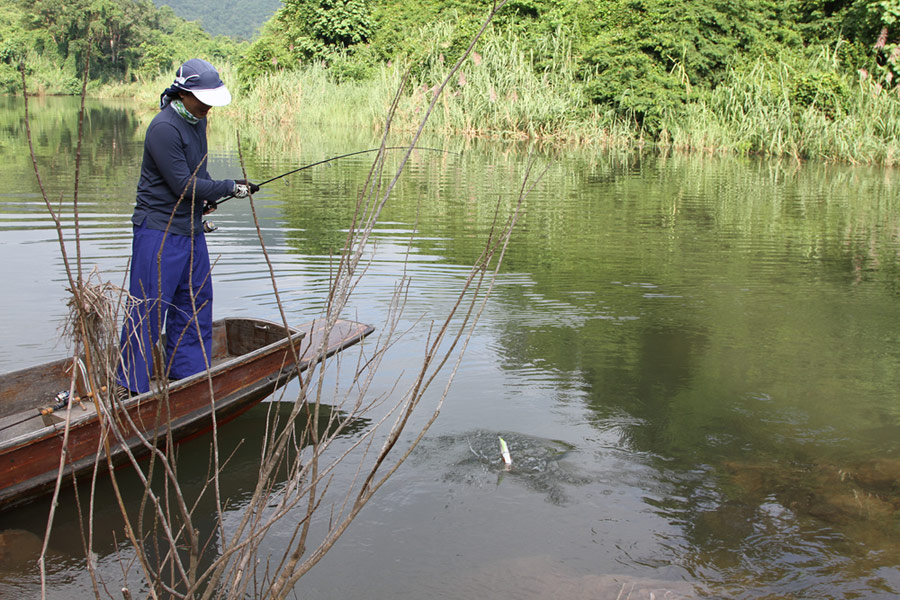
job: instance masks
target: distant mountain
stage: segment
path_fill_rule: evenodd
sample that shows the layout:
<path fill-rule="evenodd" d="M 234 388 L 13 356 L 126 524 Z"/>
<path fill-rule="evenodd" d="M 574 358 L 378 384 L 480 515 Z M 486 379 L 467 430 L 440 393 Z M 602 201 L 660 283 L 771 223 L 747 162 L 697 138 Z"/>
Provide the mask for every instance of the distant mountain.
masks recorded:
<path fill-rule="evenodd" d="M 190 21 L 199 21 L 204 30 L 213 35 L 220 35 L 249 40 L 254 38 L 262 24 L 268 20 L 282 4 L 281 0 L 242 0 L 238 2 L 223 2 L 219 0 L 153 0 L 156 6 L 169 5 L 178 16 Z"/>

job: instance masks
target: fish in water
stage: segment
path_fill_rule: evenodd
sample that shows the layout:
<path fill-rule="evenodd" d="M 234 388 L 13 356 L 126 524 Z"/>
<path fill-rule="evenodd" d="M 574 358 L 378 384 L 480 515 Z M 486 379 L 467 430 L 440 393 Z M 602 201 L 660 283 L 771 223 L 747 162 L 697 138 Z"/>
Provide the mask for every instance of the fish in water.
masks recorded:
<path fill-rule="evenodd" d="M 507 444 L 504 439 L 500 436 L 498 436 L 500 447 L 501 455 L 507 467 L 511 467 L 512 463 L 511 457 L 508 448 Z"/>
<path fill-rule="evenodd" d="M 444 480 L 479 485 L 486 484 L 488 477 L 496 477 L 497 485 L 507 477 L 537 492 L 546 494 L 547 500 L 556 504 L 564 503 L 566 499 L 564 489 L 566 485 L 579 485 L 592 482 L 595 478 L 579 473 L 574 465 L 567 462 L 564 458 L 576 449 L 573 445 L 558 440 L 548 439 L 515 432 L 494 432 L 482 430 L 475 430 L 460 434 L 444 435 L 424 440 L 415 451 L 415 461 L 429 463 L 432 468 L 442 469 Z M 500 443 L 500 452 L 498 456 L 498 436 Z"/>

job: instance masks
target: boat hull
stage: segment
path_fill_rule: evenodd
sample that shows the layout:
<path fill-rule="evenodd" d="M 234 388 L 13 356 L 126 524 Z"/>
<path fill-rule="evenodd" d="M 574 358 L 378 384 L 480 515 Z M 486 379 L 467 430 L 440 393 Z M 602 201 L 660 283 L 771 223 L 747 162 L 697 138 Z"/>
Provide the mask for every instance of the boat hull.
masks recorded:
<path fill-rule="evenodd" d="M 85 401 L 86 411 L 75 404 L 71 407 L 67 440 L 65 419 L 41 417 L 32 426 L 35 430 L 0 440 L 0 510 L 11 507 L 41 495 L 52 489 L 57 481 L 64 448 L 66 459 L 62 474 L 65 480 L 94 469 L 96 463 L 102 470 L 129 460 L 129 455 L 140 456 L 170 440 L 179 443 L 222 425 L 254 406 L 316 361 L 359 341 L 373 331 L 369 325 L 338 320 L 325 340 L 325 321 L 316 321 L 291 330 L 290 336 L 282 325 L 254 319 L 225 319 L 214 324 L 213 365 L 209 370 L 130 399 L 102 413 L 115 420 L 115 424 L 106 423 L 107 416 L 98 417 L 92 401 Z M 46 399 L 57 391 L 69 388 L 71 360 L 62 360 L 0 377 L 0 415 L 37 414 L 38 405 L 27 406 L 28 398 Z"/>

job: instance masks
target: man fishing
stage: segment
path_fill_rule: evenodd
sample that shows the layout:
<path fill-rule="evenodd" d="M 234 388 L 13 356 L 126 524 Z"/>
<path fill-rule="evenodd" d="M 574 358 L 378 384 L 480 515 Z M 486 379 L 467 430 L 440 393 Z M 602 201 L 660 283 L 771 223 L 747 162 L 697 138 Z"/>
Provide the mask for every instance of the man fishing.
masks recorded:
<path fill-rule="evenodd" d="M 215 209 L 217 199 L 231 196 L 243 198 L 259 190 L 259 186 L 244 180 L 213 180 L 207 170 L 207 116 L 211 108 L 229 105 L 232 96 L 213 65 L 195 57 L 178 68 L 174 83 L 160 95 L 160 110 L 147 129 L 133 217 L 133 242 L 129 290 L 131 298 L 121 336 L 122 359 L 117 374 L 120 396 L 150 390 L 150 378 L 155 374 L 154 353 L 163 323 L 166 331 L 165 362 L 161 373 L 170 379 L 181 379 L 205 370 L 211 358 L 212 338 L 212 287 L 209 256 L 202 224 L 202 215 Z"/>

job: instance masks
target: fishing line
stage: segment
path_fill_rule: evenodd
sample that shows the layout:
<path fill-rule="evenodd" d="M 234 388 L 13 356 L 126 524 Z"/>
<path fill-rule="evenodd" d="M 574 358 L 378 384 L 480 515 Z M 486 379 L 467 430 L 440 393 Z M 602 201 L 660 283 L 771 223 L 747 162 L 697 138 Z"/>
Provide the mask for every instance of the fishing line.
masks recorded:
<path fill-rule="evenodd" d="M 407 146 L 393 146 L 395 147 L 375 148 L 357 151 L 331 157 L 308 164 L 271 178 L 256 184 L 260 187 L 303 170 L 333 161 L 358 155 L 375 152 L 383 150 L 404 150 L 411 149 Z M 460 153 L 443 149 L 424 147 L 413 147 L 412 149 L 460 155 Z M 235 197 L 233 194 L 217 201 L 216 204 L 218 206 L 230 199 Z"/>

